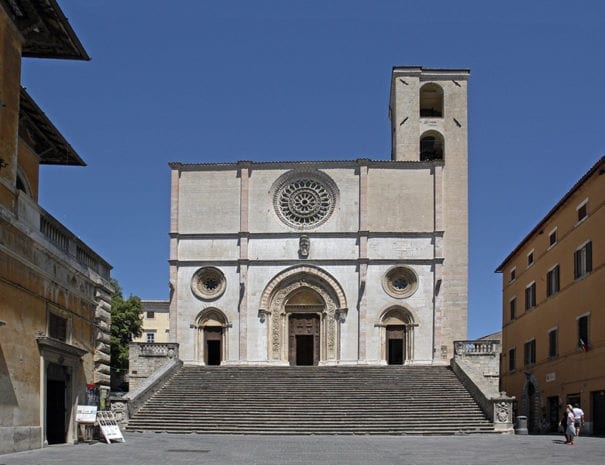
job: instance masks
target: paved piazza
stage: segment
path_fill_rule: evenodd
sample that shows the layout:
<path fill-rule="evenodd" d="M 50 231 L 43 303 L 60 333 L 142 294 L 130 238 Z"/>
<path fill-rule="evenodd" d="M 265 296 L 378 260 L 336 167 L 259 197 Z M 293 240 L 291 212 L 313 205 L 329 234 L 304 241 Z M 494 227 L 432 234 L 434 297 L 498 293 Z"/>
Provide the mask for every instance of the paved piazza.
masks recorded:
<path fill-rule="evenodd" d="M 513 465 L 543 465 L 564 464 L 605 465 L 605 438 L 580 437 L 575 446 L 566 446 L 560 436 L 501 436 L 497 435 L 436 437 L 430 436 L 244 436 L 150 433 L 126 433 L 126 443 L 100 443 L 52 446 L 44 449 L 4 455 L 0 455 L 0 465 L 101 465 L 112 464 L 145 465 L 212 464 L 280 465 L 337 464 L 391 465 L 396 464 L 425 465 Z"/>

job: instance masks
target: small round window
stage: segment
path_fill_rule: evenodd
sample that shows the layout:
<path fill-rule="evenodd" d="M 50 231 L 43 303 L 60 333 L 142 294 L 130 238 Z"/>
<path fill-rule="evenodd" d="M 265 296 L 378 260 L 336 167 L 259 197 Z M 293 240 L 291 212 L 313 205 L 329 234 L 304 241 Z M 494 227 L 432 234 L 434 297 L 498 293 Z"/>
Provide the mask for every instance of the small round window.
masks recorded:
<path fill-rule="evenodd" d="M 385 275 L 383 279 L 383 287 L 388 294 L 396 298 L 403 298 L 411 296 L 416 291 L 418 284 L 417 276 L 411 268 L 400 266 L 402 267 L 395 267 L 389 270 Z"/>
<path fill-rule="evenodd" d="M 205 300 L 212 300 L 221 296 L 225 292 L 226 283 L 224 275 L 219 269 L 212 267 L 205 267 L 198 270 L 193 276 L 191 286 L 193 293 L 198 297 Z"/>

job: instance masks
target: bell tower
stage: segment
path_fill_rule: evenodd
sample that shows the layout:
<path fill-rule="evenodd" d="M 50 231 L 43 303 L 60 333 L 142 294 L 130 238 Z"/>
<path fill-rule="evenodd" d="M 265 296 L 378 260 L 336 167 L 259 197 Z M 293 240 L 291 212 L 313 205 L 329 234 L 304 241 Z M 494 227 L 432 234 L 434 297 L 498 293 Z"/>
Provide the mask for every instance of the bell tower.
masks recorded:
<path fill-rule="evenodd" d="M 470 71 L 462 69 L 428 69 L 420 67 L 393 67 L 392 74 L 389 112 L 392 134 L 392 161 L 421 161 L 437 159 L 445 160 L 446 164 L 451 160 L 457 163 L 467 163 L 467 83 Z"/>
<path fill-rule="evenodd" d="M 435 258 L 443 261 L 435 267 L 434 282 L 435 322 L 434 359 L 446 359 L 451 355 L 451 341 L 466 339 L 468 296 L 468 142 L 467 87 L 470 71 L 466 69 L 431 69 L 420 67 L 393 67 L 392 74 L 389 112 L 392 134 L 392 160 L 396 162 L 417 162 L 430 165 L 434 184 L 434 214 Z"/>

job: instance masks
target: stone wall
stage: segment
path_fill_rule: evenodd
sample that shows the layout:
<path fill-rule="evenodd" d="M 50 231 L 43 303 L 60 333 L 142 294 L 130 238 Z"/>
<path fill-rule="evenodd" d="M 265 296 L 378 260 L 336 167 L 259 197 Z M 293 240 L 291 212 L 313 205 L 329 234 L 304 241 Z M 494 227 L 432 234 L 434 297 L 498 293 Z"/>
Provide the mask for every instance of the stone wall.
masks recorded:
<path fill-rule="evenodd" d="M 137 390 L 142 383 L 165 365 L 179 358 L 178 343 L 131 343 L 129 346 L 129 392 L 133 392 Z"/>

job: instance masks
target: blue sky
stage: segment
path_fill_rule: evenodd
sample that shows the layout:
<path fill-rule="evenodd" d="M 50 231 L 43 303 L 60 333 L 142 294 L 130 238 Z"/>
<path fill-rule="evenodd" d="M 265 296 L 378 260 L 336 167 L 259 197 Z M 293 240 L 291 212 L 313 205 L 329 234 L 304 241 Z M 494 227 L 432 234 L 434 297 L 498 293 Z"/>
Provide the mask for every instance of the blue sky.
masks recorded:
<path fill-rule="evenodd" d="M 62 0 L 58 1 L 92 59 L 88 62 L 24 59 L 22 84 L 87 163 L 87 168 L 42 166 L 40 204 L 115 266 L 113 273 L 126 293 L 149 299 L 168 298 L 169 161 L 210 162 L 289 160 L 389 159 L 390 155 L 388 108 L 390 73 L 393 65 L 472 69 L 469 84 L 470 249 L 469 336 L 473 339 L 501 328 L 501 277 L 493 271 L 516 245 L 604 152 L 605 106 L 605 3 L 599 0 L 551 1 L 369 1 L 163 0 Z"/>

